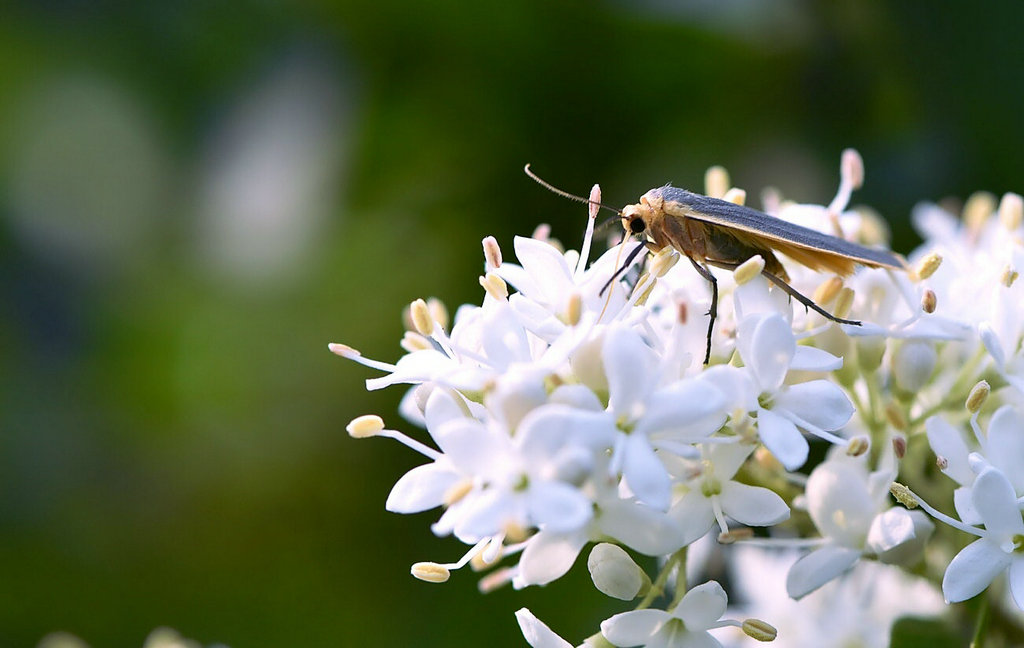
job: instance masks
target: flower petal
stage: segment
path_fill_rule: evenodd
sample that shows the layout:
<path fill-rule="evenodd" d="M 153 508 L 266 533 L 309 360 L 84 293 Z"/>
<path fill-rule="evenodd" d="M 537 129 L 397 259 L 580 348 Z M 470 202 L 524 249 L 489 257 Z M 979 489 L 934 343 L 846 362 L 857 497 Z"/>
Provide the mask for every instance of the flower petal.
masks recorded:
<path fill-rule="evenodd" d="M 1010 564 L 1010 555 L 1001 550 L 996 544 L 985 538 L 980 538 L 967 546 L 958 553 L 949 564 L 943 577 L 942 588 L 946 602 L 959 602 L 973 597 L 988 587 L 992 580 Z"/>
<path fill-rule="evenodd" d="M 987 531 L 1000 537 L 1007 537 L 1017 534 L 1024 534 L 1024 525 L 1013 487 L 1008 478 L 999 470 L 993 467 L 984 469 L 978 476 L 972 489 L 972 501 L 983 521 Z"/>
<path fill-rule="evenodd" d="M 709 382 L 702 380 L 682 380 L 656 392 L 648 400 L 646 411 L 636 427 L 635 433 L 652 435 L 668 435 L 675 439 L 699 439 L 707 436 L 718 430 L 725 421 L 727 400 L 720 390 Z"/>
<path fill-rule="evenodd" d="M 801 467 L 806 461 L 810 449 L 807 441 L 792 422 L 764 408 L 758 408 L 757 425 L 759 434 L 763 443 L 768 449 L 783 465 L 786 469 L 792 471 Z"/>
<path fill-rule="evenodd" d="M 1024 493 L 1024 470 L 1020 470 L 1024 463 L 1024 417 L 1012 406 L 1007 405 L 998 409 L 989 422 L 985 455 L 995 467 L 1001 469 L 1004 475 L 1009 479 L 1017 493 Z"/>
<path fill-rule="evenodd" d="M 968 463 L 969 451 L 961 433 L 955 428 L 943 419 L 937 416 L 931 416 L 926 421 L 927 437 L 933 451 L 937 456 L 946 460 L 947 464 L 941 471 L 961 485 L 969 485 L 973 483 L 975 476 Z"/>
<path fill-rule="evenodd" d="M 601 632 L 606 639 L 617 646 L 624 647 L 643 645 L 654 635 L 663 624 L 671 619 L 670 614 L 662 610 L 652 609 L 643 609 L 617 614 L 601 623 Z"/>
<path fill-rule="evenodd" d="M 821 464 L 812 471 L 805 488 L 808 512 L 820 532 L 842 545 L 860 550 L 879 507 L 869 493 L 866 481 L 867 476 L 859 466 L 847 461 L 835 459 Z"/>
<path fill-rule="evenodd" d="M 855 409 L 843 390 L 833 383 L 825 380 L 815 380 L 790 386 L 777 394 L 773 407 L 779 410 L 785 409 L 792 412 L 803 420 L 824 430 L 832 431 L 843 427 L 851 418 Z"/>
<path fill-rule="evenodd" d="M 444 496 L 448 489 L 458 481 L 459 475 L 452 468 L 448 461 L 443 459 L 413 468 L 400 478 L 393 487 L 387 499 L 385 507 L 389 512 L 404 513 L 414 513 L 424 511 L 441 505 L 444 501 Z"/>
<path fill-rule="evenodd" d="M 674 520 L 665 514 L 629 500 L 614 500 L 601 504 L 596 519 L 597 524 L 601 532 L 637 551 L 646 555 L 657 556 L 674 552 L 685 545 L 683 530 Z"/>
<path fill-rule="evenodd" d="M 860 552 L 854 549 L 829 544 L 821 547 L 801 558 L 791 567 L 787 576 L 786 584 L 787 592 L 791 598 L 798 599 L 812 592 L 852 567 L 860 557 Z"/>
<path fill-rule="evenodd" d="M 690 491 L 672 506 L 669 514 L 683 530 L 683 544 L 687 545 L 701 538 L 711 529 L 715 521 L 714 511 L 711 500 L 703 495 L 699 490 L 695 489 Z"/>
<path fill-rule="evenodd" d="M 609 404 L 616 417 L 638 418 L 642 412 L 641 407 L 651 391 L 654 382 L 657 378 L 655 368 L 657 361 L 654 351 L 647 345 L 636 331 L 622 327 L 614 327 L 607 330 L 602 347 L 602 355 L 605 372 L 609 386 Z"/>
<path fill-rule="evenodd" d="M 551 481 L 531 484 L 527 492 L 527 505 L 531 520 L 539 527 L 556 533 L 576 531 L 582 528 L 592 517 L 593 510 L 590 500 L 577 489 L 562 482 Z"/>
<path fill-rule="evenodd" d="M 796 342 L 790 324 L 778 313 L 749 315 L 738 324 L 737 347 L 744 362 L 754 375 L 761 392 L 773 392 L 781 386 L 796 351 Z"/>
<path fill-rule="evenodd" d="M 717 581 L 709 581 L 689 590 L 683 597 L 672 614 L 683 621 L 688 631 L 696 633 L 711 628 L 721 617 L 725 613 L 728 602 L 728 598 L 722 586 Z"/>
<path fill-rule="evenodd" d="M 783 499 L 776 493 L 766 488 L 752 486 L 733 481 L 727 481 L 722 484 L 722 489 L 719 499 L 724 513 L 742 524 L 753 526 L 771 526 L 789 518 L 790 510 Z"/>
<path fill-rule="evenodd" d="M 533 648 L 573 648 L 572 644 L 561 638 L 535 616 L 526 608 L 520 608 L 515 614 L 521 630 L 526 641 Z"/>
<path fill-rule="evenodd" d="M 1011 561 L 1008 573 L 1009 587 L 1013 598 L 1017 606 L 1020 610 L 1024 611 L 1024 560 L 1015 555 Z"/>
<path fill-rule="evenodd" d="M 555 533 L 548 530 L 542 530 L 529 539 L 520 558 L 517 569 L 517 574 L 512 583 L 518 589 L 531 585 L 544 585 L 561 577 L 571 568 L 587 541 L 587 536 L 584 532 L 568 533 Z"/>
<path fill-rule="evenodd" d="M 624 454 L 621 472 L 629 487 L 641 502 L 657 510 L 664 511 L 669 508 L 671 497 L 671 480 L 664 466 L 648 440 L 642 435 L 634 433 L 628 436 L 621 449 Z"/>
<path fill-rule="evenodd" d="M 843 364 L 843 358 L 834 355 L 822 349 L 814 347 L 802 345 L 798 345 L 790 366 L 790 370 L 798 370 L 820 372 L 834 371 L 842 368 Z"/>

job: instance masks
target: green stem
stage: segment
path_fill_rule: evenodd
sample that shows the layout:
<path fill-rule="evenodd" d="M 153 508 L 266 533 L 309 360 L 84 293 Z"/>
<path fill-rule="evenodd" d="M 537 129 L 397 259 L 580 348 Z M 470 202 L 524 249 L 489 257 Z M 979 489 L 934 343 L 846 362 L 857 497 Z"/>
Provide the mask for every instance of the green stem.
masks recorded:
<path fill-rule="evenodd" d="M 986 591 L 982 596 L 974 634 L 969 648 L 983 648 L 985 641 L 987 628 L 989 623 L 990 615 L 990 606 L 989 601 L 990 597 Z"/>
<path fill-rule="evenodd" d="M 654 601 L 665 593 L 667 583 L 673 571 L 678 568 L 680 575 L 677 580 L 677 596 L 679 589 L 679 584 L 682 583 L 682 589 L 685 593 L 685 568 L 687 547 L 683 547 L 669 557 L 656 579 L 652 584 L 647 593 L 637 606 L 636 610 L 648 608 Z"/>

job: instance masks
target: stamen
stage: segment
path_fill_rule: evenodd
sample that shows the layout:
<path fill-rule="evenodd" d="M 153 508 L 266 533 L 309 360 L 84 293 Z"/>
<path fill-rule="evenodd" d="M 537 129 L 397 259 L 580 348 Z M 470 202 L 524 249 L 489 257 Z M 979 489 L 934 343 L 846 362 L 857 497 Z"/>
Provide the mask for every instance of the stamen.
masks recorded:
<path fill-rule="evenodd" d="M 499 277 L 495 273 L 488 272 L 484 277 L 480 277 L 479 282 L 486 292 L 493 298 L 500 301 L 506 300 L 508 296 L 508 291 L 507 284 Z"/>
<path fill-rule="evenodd" d="M 346 431 L 354 438 L 360 439 L 375 436 L 384 429 L 384 423 L 381 417 L 374 415 L 363 415 L 352 420 L 346 427 Z"/>
<path fill-rule="evenodd" d="M 746 195 L 745 190 L 735 187 L 731 188 L 724 194 L 722 199 L 728 202 L 739 205 L 745 205 Z"/>
<path fill-rule="evenodd" d="M 741 627 L 742 631 L 748 636 L 758 641 L 765 642 L 770 642 L 776 639 L 778 632 L 773 626 L 762 620 L 754 618 L 748 618 L 742 622 Z"/>
<path fill-rule="evenodd" d="M 426 337 L 431 337 L 435 328 L 436 324 L 432 317 L 426 302 L 422 299 L 416 299 L 410 305 L 410 316 L 415 329 L 422 335 Z"/>
<path fill-rule="evenodd" d="M 1019 276 L 1019 273 L 1011 266 L 1007 265 L 1004 269 L 1000 279 L 1002 285 L 1008 288 L 1012 286 Z"/>
<path fill-rule="evenodd" d="M 765 267 L 765 261 L 759 254 L 748 259 L 735 269 L 733 274 L 737 285 L 744 285 L 762 273 Z"/>
<path fill-rule="evenodd" d="M 915 269 L 915 273 L 918 278 L 923 280 L 929 278 L 940 266 L 943 259 L 938 253 L 932 252 L 920 260 L 920 261 Z"/>
<path fill-rule="evenodd" d="M 586 269 L 589 259 L 596 220 L 600 207 L 601 190 L 599 185 L 595 184 L 592 188 L 590 195 L 590 203 L 588 203 L 588 220 L 578 262 L 574 274 L 574 279 L 578 281 Z"/>
<path fill-rule="evenodd" d="M 1001 224 L 1008 230 L 1012 232 L 1018 228 L 1024 218 L 1024 199 L 1018 194 L 1010 192 L 1004 194 L 999 204 L 998 211 Z"/>
<path fill-rule="evenodd" d="M 859 153 L 851 148 L 843 151 L 841 158 L 841 182 L 836 195 L 827 208 L 829 213 L 837 216 L 844 211 L 847 207 L 853 191 L 860 188 L 863 183 L 864 173 L 863 161 Z"/>
<path fill-rule="evenodd" d="M 488 236 L 482 240 L 482 244 L 485 258 L 486 268 L 488 271 L 496 269 L 500 267 L 502 263 L 502 257 L 500 248 L 496 239 L 492 236 Z"/>
<path fill-rule="evenodd" d="M 450 579 L 450 570 L 439 564 L 431 562 L 419 562 L 411 566 L 411 575 L 422 581 L 434 583 L 443 583 Z"/>
<path fill-rule="evenodd" d="M 338 343 L 332 343 L 327 346 L 331 352 L 344 358 L 350 360 L 367 367 L 390 373 L 397 369 L 396 365 L 373 360 L 366 358 L 358 351 L 346 345 Z"/>
<path fill-rule="evenodd" d="M 723 198 L 731 185 L 729 175 L 725 168 L 721 166 L 713 166 L 706 170 L 704 179 L 705 191 L 705 195 L 715 198 Z"/>
<path fill-rule="evenodd" d="M 931 314 L 935 312 L 937 305 L 937 297 L 935 292 L 931 289 L 927 289 L 922 293 L 921 304 L 921 308 L 923 312 Z"/>
<path fill-rule="evenodd" d="M 966 401 L 965 406 L 970 413 L 975 414 L 979 411 L 990 393 L 991 389 L 988 381 L 982 380 L 977 383 L 972 389 Z"/>
<path fill-rule="evenodd" d="M 856 457 L 862 455 L 869 450 L 871 444 L 867 436 L 857 436 L 850 440 L 845 451 L 848 456 Z"/>
<path fill-rule="evenodd" d="M 822 306 L 830 304 L 832 300 L 837 297 L 844 284 L 842 278 L 834 275 L 819 285 L 816 289 L 813 295 L 813 301 Z"/>

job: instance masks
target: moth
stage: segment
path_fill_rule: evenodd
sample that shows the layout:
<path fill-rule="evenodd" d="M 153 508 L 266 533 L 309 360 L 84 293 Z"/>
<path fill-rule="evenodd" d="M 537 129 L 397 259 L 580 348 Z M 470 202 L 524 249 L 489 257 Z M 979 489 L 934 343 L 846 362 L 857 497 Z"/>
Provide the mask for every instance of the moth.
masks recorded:
<path fill-rule="evenodd" d="M 712 333 L 717 314 L 718 282 L 708 266 L 734 270 L 751 257 L 760 255 L 764 260 L 763 275 L 797 301 L 832 321 L 859 326 L 860 322 L 834 316 L 788 284 L 789 276 L 774 252 L 778 252 L 813 270 L 831 272 L 844 276 L 852 274 L 857 265 L 894 269 L 905 269 L 903 258 L 890 251 L 867 247 L 777 218 L 746 206 L 666 185 L 646 192 L 638 202 L 615 211 L 627 233 L 643 238 L 642 244 L 632 250 L 623 266 L 615 273 L 609 283 L 628 266 L 640 251 L 646 249 L 656 253 L 669 246 L 688 258 L 698 273 L 712 285 L 705 365 L 710 361 Z M 534 175 L 527 164 L 525 171 L 531 178 L 558 194 L 587 203 L 588 199 L 563 192 Z"/>

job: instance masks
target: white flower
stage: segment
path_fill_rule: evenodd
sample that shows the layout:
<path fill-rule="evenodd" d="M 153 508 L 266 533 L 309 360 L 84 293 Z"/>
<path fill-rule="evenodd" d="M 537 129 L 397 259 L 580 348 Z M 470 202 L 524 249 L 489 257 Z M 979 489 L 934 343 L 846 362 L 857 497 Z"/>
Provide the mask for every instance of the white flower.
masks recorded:
<path fill-rule="evenodd" d="M 600 624 L 602 633 L 612 644 L 620 647 L 643 646 L 654 648 L 709 648 L 722 646 L 707 630 L 732 624 L 719 622 L 726 609 L 728 601 L 725 591 L 716 581 L 710 581 L 689 590 L 671 612 L 654 609 L 642 609 L 615 615 Z"/>
<path fill-rule="evenodd" d="M 736 473 L 755 447 L 734 443 L 714 445 L 708 448 L 697 470 L 699 474 L 687 482 L 688 492 L 671 507 L 670 514 L 686 531 L 685 539 L 686 545 L 707 534 L 717 519 L 723 533 L 728 531 L 726 517 L 750 526 L 768 526 L 777 524 L 788 518 L 790 513 L 788 506 L 777 494 L 766 488 L 748 485 L 732 480 Z"/>
<path fill-rule="evenodd" d="M 520 608 L 515 614 L 524 637 L 532 648 L 573 648 L 571 644 L 556 634 L 545 624 L 541 621 L 527 608 Z"/>
<path fill-rule="evenodd" d="M 975 531 L 980 537 L 957 554 L 947 568 L 942 581 L 943 594 L 948 602 L 963 601 L 976 595 L 985 589 L 996 576 L 1004 572 L 1008 573 L 1010 591 L 1018 607 L 1024 611 L 1024 521 L 1012 483 L 1003 472 L 993 467 L 985 467 L 974 482 L 971 494 L 974 506 L 985 526 L 984 530 Z"/>

